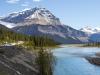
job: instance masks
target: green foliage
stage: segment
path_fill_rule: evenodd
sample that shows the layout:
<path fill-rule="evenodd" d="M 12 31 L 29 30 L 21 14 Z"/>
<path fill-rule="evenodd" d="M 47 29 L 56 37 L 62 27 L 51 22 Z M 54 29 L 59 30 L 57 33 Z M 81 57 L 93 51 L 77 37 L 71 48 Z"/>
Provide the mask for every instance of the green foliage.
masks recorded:
<path fill-rule="evenodd" d="M 0 42 L 1 44 L 6 42 L 11 43 L 13 42 L 24 41 L 24 42 L 23 46 L 31 47 L 35 46 L 36 47 L 40 47 L 43 46 L 41 47 L 46 46 L 54 46 L 58 43 L 53 42 L 55 41 L 51 39 L 46 36 L 42 37 L 44 36 L 31 36 L 18 33 L 17 33 L 13 31 L 8 29 L 8 28 L 3 27 L 1 28 L 0 29 Z"/>
<path fill-rule="evenodd" d="M 38 52 L 38 56 L 36 60 L 37 63 L 39 67 L 39 75 L 53 75 L 53 73 L 55 61 L 54 57 L 51 51 L 49 50 L 43 49 L 43 47 L 41 47 Z"/>
<path fill-rule="evenodd" d="M 38 51 L 36 51 L 37 53 L 37 59 L 36 60 L 39 67 L 39 71 L 40 71 L 39 75 L 53 75 L 53 65 L 54 59 L 52 54 L 50 50 L 49 50 L 44 47 L 56 46 L 57 44 L 58 43 L 54 42 L 55 41 L 51 39 L 46 36 L 30 36 L 17 33 L 14 32 L 6 28 L 0 28 L 0 42 L 1 44 L 6 42 L 10 43 L 15 42 L 16 43 L 17 41 L 21 41 L 25 42 L 21 45 L 19 46 L 23 46 L 29 48 L 33 48 L 33 49 Z M 0 72 L 0 74 L 5 75 L 6 75 L 6 74 L 2 72 L 1 74 Z"/>

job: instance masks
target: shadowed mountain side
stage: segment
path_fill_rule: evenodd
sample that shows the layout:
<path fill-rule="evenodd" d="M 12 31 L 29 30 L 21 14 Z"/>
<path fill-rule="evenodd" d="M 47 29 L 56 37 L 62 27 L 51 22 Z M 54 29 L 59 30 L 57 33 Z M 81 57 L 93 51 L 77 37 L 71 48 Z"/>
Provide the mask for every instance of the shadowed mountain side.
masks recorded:
<path fill-rule="evenodd" d="M 36 35 L 41 36 L 41 35 L 44 36 L 45 35 L 50 37 L 51 38 L 52 38 L 56 41 L 60 43 L 79 43 L 88 42 L 87 35 L 83 32 L 76 30 L 68 26 L 64 25 L 54 25 L 56 26 L 50 25 L 27 25 L 29 26 L 25 25 L 27 26 L 18 26 L 13 28 L 14 31 L 16 32 L 25 34 L 30 35 L 34 35 L 38 36 Z"/>

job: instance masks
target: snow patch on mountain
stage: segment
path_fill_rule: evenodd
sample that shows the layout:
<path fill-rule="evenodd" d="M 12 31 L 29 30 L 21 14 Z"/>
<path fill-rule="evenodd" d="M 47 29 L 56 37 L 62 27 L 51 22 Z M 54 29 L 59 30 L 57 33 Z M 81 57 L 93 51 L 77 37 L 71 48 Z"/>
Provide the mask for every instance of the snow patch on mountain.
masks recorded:
<path fill-rule="evenodd" d="M 88 34 L 100 33 L 98 32 L 100 32 L 100 28 L 99 27 L 93 28 L 88 26 L 86 27 L 80 29 L 80 30 Z"/>
<path fill-rule="evenodd" d="M 11 23 L 0 21 L 0 25 L 1 24 L 9 28 L 12 28 L 16 26 L 12 23 Z"/>
<path fill-rule="evenodd" d="M 97 27 L 93 30 L 98 33 L 100 32 L 100 28 Z"/>
<path fill-rule="evenodd" d="M 2 20 L 7 22 L 14 23 L 20 23 L 31 24 L 29 23 L 34 24 L 47 25 L 61 25 L 61 23 L 59 19 L 60 18 L 55 17 L 50 11 L 45 8 L 40 8 L 34 7 L 36 8 L 29 9 L 29 8 L 24 10 L 20 12 L 14 13 L 11 14 L 6 17 L 5 16 Z"/>

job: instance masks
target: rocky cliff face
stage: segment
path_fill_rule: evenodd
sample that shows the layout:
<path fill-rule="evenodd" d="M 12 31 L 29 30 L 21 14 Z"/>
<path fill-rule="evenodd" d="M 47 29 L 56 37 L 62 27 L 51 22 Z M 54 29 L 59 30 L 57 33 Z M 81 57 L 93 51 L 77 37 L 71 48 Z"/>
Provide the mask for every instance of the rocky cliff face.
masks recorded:
<path fill-rule="evenodd" d="M 0 73 L 3 72 L 4 74 L 5 75 L 37 75 L 38 73 L 37 64 L 36 66 L 35 59 L 35 55 L 34 54 L 27 51 L 25 51 L 25 49 L 14 46 L 0 46 Z"/>

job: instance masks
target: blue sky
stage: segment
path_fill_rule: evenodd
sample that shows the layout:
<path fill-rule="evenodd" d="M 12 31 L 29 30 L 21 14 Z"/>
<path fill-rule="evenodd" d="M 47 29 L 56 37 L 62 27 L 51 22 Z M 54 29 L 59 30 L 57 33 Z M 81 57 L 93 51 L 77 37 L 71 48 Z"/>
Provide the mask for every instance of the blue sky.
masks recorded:
<path fill-rule="evenodd" d="M 60 18 L 61 22 L 64 24 L 68 25 L 77 29 L 87 26 L 96 27 L 100 27 L 100 0 L 0 0 L 0 16 L 5 16 L 12 12 L 15 12 L 20 11 L 26 8 L 32 8 L 36 6 L 44 7 L 50 10 L 53 14 L 59 18 Z"/>

